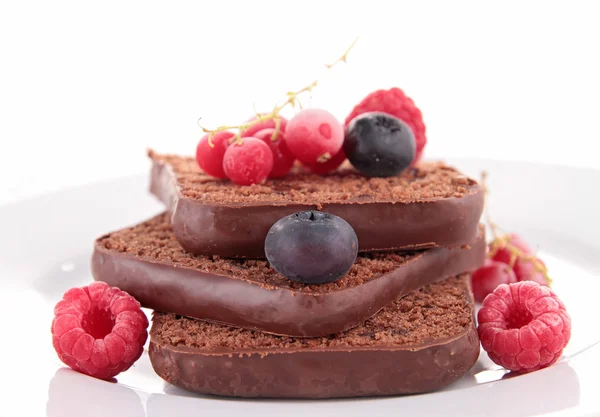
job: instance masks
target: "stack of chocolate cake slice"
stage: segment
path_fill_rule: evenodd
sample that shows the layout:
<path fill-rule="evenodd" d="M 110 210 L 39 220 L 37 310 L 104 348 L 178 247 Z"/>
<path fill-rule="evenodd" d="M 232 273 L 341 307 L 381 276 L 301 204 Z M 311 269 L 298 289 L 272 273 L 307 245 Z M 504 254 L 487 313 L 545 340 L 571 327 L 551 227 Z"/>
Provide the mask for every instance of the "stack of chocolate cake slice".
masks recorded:
<path fill-rule="evenodd" d="M 348 167 L 326 176 L 294 171 L 285 178 L 245 188 L 201 173 L 194 159 L 152 153 L 151 192 L 166 204 L 166 212 L 135 226 L 102 236 L 96 241 L 92 264 L 94 277 L 129 292 L 146 307 L 154 310 L 149 356 L 156 373 L 174 385 L 200 393 L 246 397 L 323 398 L 389 395 L 427 392 L 445 386 L 465 374 L 476 362 L 479 352 L 469 274 L 483 263 L 485 256 L 484 232 L 479 223 L 483 206 L 483 191 L 478 183 L 443 163 L 422 163 L 399 176 L 386 178 L 365 178 Z M 353 227 L 358 238 L 360 252 L 350 271 L 338 281 L 320 285 L 307 285 L 292 281 L 275 271 L 265 259 L 264 242 L 270 227 L 282 217 L 304 210 L 320 210 L 340 216 Z"/>

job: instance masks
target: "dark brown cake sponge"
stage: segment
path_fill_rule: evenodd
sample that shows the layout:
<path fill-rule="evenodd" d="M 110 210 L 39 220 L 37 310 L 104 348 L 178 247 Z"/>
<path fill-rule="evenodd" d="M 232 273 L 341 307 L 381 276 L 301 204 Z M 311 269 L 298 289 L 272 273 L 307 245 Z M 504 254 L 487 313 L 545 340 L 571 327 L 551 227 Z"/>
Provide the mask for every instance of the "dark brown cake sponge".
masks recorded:
<path fill-rule="evenodd" d="M 150 358 L 155 371 L 169 383 L 199 393 L 229 396 L 285 398 L 325 398 L 394 395 L 425 392 L 439 389 L 464 375 L 475 363 L 479 354 L 479 342 L 473 318 L 473 302 L 468 275 L 462 275 L 423 288 L 389 305 L 359 326 L 332 336 L 308 339 L 277 336 L 184 318 L 173 314 L 155 313 L 151 333 Z"/>
<path fill-rule="evenodd" d="M 278 204 L 292 203 L 311 204 L 315 202 L 326 203 L 353 202 L 420 202 L 455 197 L 459 197 L 479 191 L 477 183 L 455 169 L 441 162 L 422 162 L 417 166 L 409 169 L 399 176 L 384 178 L 369 178 L 360 174 L 347 163 L 329 175 L 318 175 L 296 167 L 289 175 L 281 179 L 269 179 L 264 183 L 245 187 L 235 186 L 230 181 L 216 178 L 202 172 L 194 158 L 159 154 L 151 150 L 147 152 L 153 161 L 168 164 L 176 174 L 182 196 L 199 202 L 226 205 L 234 203 L 255 204 L 273 203 Z"/>

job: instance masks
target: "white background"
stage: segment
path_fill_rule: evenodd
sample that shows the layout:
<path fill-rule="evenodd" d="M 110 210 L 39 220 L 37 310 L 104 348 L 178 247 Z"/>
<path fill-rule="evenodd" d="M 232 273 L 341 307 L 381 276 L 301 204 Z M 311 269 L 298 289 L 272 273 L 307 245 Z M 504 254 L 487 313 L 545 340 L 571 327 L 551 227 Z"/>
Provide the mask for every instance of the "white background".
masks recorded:
<path fill-rule="evenodd" d="M 323 79 L 310 104 L 327 108 L 342 119 L 365 94 L 377 88 L 402 87 L 423 110 L 429 134 L 428 157 L 483 156 L 597 167 L 600 105 L 600 2 L 592 1 L 439 1 L 256 1 L 110 1 L 94 2 L 78 1 L 0 1 L 0 203 L 79 184 L 143 172 L 149 167 L 144 152 L 148 146 L 160 151 L 192 154 L 201 133 L 195 121 L 200 117 L 210 126 L 220 123 L 238 123 L 251 115 L 253 102 L 261 109 L 269 109 L 290 90 L 300 88 L 317 77 Z M 347 63 L 323 75 L 324 64 L 335 60 L 358 34 L 360 38 Z"/>
<path fill-rule="evenodd" d="M 465 156 L 523 160 L 599 168 L 597 146 L 600 136 L 600 1 L 400 1 L 389 0 L 335 1 L 217 1 L 58 1 L 0 0 L 0 204 L 72 186 L 145 172 L 149 165 L 144 151 L 150 146 L 161 152 L 192 154 L 201 134 L 196 122 L 201 116 L 207 125 L 239 122 L 251 115 L 253 102 L 260 109 L 268 109 L 284 97 L 286 91 L 303 87 L 315 78 L 323 79 L 310 104 L 325 107 L 342 119 L 371 90 L 396 86 L 403 88 L 423 110 L 429 138 L 426 156 L 432 158 Z M 84 247 L 79 241 L 89 242 L 89 230 L 110 221 L 100 203 L 101 221 L 87 222 L 86 214 L 79 213 L 69 232 L 80 222 L 83 226 L 54 247 L 45 247 L 35 263 L 13 247 L 14 256 L 2 283 L 37 276 L 33 269 L 55 261 L 55 252 Z M 593 409 L 597 361 L 582 357 L 571 362 L 577 367 L 583 405 Z M 14 384 L 19 392 L 11 399 L 25 403 L 46 402 L 46 379 L 25 372 L 20 374 L 28 383 Z M 547 370 L 516 380 L 516 397 L 533 387 L 551 386 Z M 345 65 L 323 75 L 324 64 L 335 60 L 357 35 L 360 39 Z M 593 232 L 584 216 L 556 226 L 568 230 Z M 557 212 L 570 213 L 569 204 L 554 200 L 555 208 L 540 216 L 538 223 Z M 580 254 L 579 240 L 556 240 L 556 254 L 573 241 L 571 253 Z M 549 387 L 546 404 L 567 399 L 572 392 L 556 393 Z M 494 404 L 496 393 L 481 396 L 479 403 L 489 398 L 489 410 L 501 413 L 503 404 Z M 44 223 L 46 228 L 61 230 L 64 212 L 54 208 L 56 224 Z M 42 395 L 28 397 L 32 385 L 41 388 Z M 16 264 L 28 272 L 20 275 L 9 269 Z M 21 343 L 25 351 L 38 349 L 34 343 Z M 33 231 L 24 228 L 17 233 L 26 239 Z M 565 184 L 555 177 L 542 184 Z M 581 296 L 580 288 L 572 287 L 573 298 Z M 13 240 L 7 240 L 3 253 L 13 246 Z M 541 204 L 528 202 L 533 213 Z M 597 260 L 590 248 L 584 255 Z M 104 385 L 119 391 L 123 385 Z M 112 219 L 120 218 L 113 206 Z M 129 207 L 122 210 L 127 214 L 137 208 Z M 9 224 L 18 217 L 6 216 Z M 361 412 L 360 403 L 350 405 Z M 574 269 L 573 278 L 583 274 Z M 195 402 L 191 409 L 198 414 Z"/>

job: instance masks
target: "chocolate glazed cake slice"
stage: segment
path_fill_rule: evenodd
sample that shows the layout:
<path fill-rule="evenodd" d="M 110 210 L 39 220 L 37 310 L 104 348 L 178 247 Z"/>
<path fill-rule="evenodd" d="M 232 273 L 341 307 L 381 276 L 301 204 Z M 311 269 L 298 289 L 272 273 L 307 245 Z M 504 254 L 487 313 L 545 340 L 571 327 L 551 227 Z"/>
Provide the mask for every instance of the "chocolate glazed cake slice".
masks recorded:
<path fill-rule="evenodd" d="M 94 278 L 120 288 L 135 297 L 146 308 L 277 334 L 305 337 L 329 335 L 356 326 L 393 301 L 423 286 L 463 272 L 473 271 L 483 263 L 485 255 L 485 243 L 482 228 L 477 238 L 464 248 L 436 248 L 418 251 L 388 252 L 360 254 L 349 272 L 337 281 L 322 285 L 306 285 L 290 281 L 270 267 L 265 260 L 240 259 L 236 260 L 188 254 L 175 238 L 166 213 L 138 225 L 103 236 L 96 241 L 92 262 L 92 270 Z"/>
<path fill-rule="evenodd" d="M 437 246 L 456 247 L 469 244 L 477 235 L 477 227 L 483 208 L 483 191 L 479 184 L 452 168 L 440 163 L 423 163 L 406 171 L 400 176 L 385 178 L 367 178 L 348 167 L 326 176 L 296 171 L 279 180 L 267 180 L 264 184 L 243 187 L 203 174 L 193 158 L 160 155 L 150 151 L 149 155 L 153 162 L 150 191 L 165 203 L 170 213 L 175 236 L 187 251 L 201 255 L 244 258 L 264 258 L 264 241 L 270 227 L 281 218 L 299 211 L 322 210 L 343 218 L 353 227 L 357 234 L 361 251 L 387 250 L 424 248 Z"/>
<path fill-rule="evenodd" d="M 426 287 L 390 304 L 370 319 L 350 330 L 328 337 L 305 339 L 271 335 L 249 330 L 244 330 L 182 317 L 172 314 L 154 313 L 149 354 L 152 365 L 157 374 L 172 384 L 198 393 L 228 396 L 286 398 L 326 398 L 394 395 L 433 391 L 449 384 L 464 375 L 475 363 L 479 354 L 479 341 L 473 318 L 474 307 L 470 287 L 470 277 L 464 274 Z"/>

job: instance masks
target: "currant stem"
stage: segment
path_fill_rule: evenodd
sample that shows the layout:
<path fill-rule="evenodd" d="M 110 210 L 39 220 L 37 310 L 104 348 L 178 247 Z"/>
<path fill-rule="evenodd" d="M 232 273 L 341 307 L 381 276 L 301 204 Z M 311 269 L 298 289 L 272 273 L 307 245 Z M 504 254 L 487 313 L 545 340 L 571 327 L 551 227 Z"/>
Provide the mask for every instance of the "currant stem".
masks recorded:
<path fill-rule="evenodd" d="M 277 141 L 279 132 L 280 130 L 281 123 L 281 119 L 282 118 L 278 117 L 274 119 L 275 123 L 275 129 L 271 138 L 272 141 Z"/>
<path fill-rule="evenodd" d="M 231 144 L 236 141 L 241 144 L 242 139 L 241 134 L 250 127 L 258 123 L 268 120 L 275 120 L 275 130 L 272 137 L 272 141 L 276 141 L 280 132 L 281 124 L 281 119 L 280 112 L 288 106 L 295 108 L 298 106 L 301 110 L 302 106 L 298 96 L 304 93 L 310 93 L 318 84 L 318 79 L 306 86 L 296 91 L 286 93 L 287 98 L 281 105 L 276 105 L 270 113 L 263 114 L 259 114 L 254 105 L 254 111 L 256 115 L 255 120 L 243 124 L 235 125 L 225 125 L 219 126 L 214 129 L 208 129 L 200 124 L 201 117 L 198 119 L 198 123 L 203 132 L 209 134 L 208 141 L 210 148 L 214 147 L 212 139 L 216 133 L 227 130 L 237 129 L 238 131 L 230 141 Z M 352 43 L 341 57 L 331 64 L 326 64 L 326 69 L 329 70 L 341 62 L 346 63 L 348 55 L 351 50 L 357 42 L 359 38 L 357 37 Z"/>
<path fill-rule="evenodd" d="M 357 42 L 359 38 L 360 37 L 356 37 L 355 39 L 342 56 L 332 64 L 326 64 L 326 69 L 330 69 L 340 62 L 342 62 L 346 63 L 347 61 L 347 57 L 352 48 L 354 47 Z"/>
<path fill-rule="evenodd" d="M 317 162 L 320 163 L 324 163 L 331 159 L 332 157 L 332 155 L 328 152 L 325 153 L 318 157 Z"/>
<path fill-rule="evenodd" d="M 534 254 L 529 255 L 525 253 L 520 249 L 510 243 L 510 235 L 503 235 L 493 241 L 490 246 L 490 250 L 487 257 L 491 258 L 501 249 L 505 249 L 509 251 L 511 256 L 509 265 L 513 270 L 515 262 L 518 260 L 532 263 L 536 272 L 542 273 L 549 285 L 552 283 L 552 279 L 548 276 L 548 270 L 546 266 L 540 262 Z"/>

